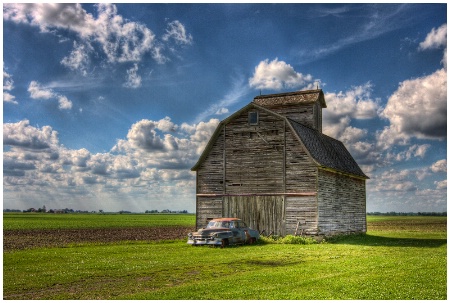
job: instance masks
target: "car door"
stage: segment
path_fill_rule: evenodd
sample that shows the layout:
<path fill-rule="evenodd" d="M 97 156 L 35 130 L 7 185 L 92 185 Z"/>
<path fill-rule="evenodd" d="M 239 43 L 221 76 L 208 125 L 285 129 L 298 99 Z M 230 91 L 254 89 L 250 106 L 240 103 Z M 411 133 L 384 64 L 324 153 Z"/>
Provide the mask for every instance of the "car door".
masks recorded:
<path fill-rule="evenodd" d="M 233 243 L 242 243 L 242 232 L 239 227 L 239 222 L 237 221 L 231 221 L 230 224 L 230 230 L 232 231 L 233 235 Z"/>

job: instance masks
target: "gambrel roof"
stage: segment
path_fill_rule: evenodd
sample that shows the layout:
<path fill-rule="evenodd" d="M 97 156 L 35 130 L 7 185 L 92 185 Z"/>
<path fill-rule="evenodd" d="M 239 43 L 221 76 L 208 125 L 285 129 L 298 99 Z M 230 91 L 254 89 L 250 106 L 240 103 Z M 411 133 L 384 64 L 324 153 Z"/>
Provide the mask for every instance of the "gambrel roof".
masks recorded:
<path fill-rule="evenodd" d="M 278 117 L 280 119 L 285 121 L 287 126 L 291 129 L 296 136 L 300 144 L 305 147 L 306 151 L 312 159 L 319 167 L 365 179 L 368 179 L 351 155 L 345 147 L 342 142 L 325 135 L 318 131 L 270 110 L 265 107 L 258 105 L 253 101 L 219 123 L 219 124 L 204 150 L 197 163 L 192 167 L 192 171 L 198 170 L 200 166 L 206 158 L 225 125 L 244 112 L 253 109 L 257 109 Z"/>

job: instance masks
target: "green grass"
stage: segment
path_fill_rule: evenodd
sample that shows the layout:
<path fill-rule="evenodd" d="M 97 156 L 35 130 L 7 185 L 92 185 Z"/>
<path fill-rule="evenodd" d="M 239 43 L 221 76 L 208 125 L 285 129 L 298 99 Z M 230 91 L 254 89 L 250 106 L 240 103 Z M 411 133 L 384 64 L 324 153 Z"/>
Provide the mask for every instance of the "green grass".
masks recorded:
<path fill-rule="evenodd" d="M 195 226 L 195 214 L 77 214 L 61 214 L 39 213 L 3 213 L 3 226 L 4 230 L 30 229 L 66 229 L 89 228 L 102 228 L 125 227 L 150 227 L 173 226 Z"/>
<path fill-rule="evenodd" d="M 118 243 L 111 245 L 74 245 L 63 248 L 43 248 L 3 253 L 4 270 L 3 291 L 5 299 L 213 299 L 283 299 L 287 300 L 306 299 L 442 299 L 447 299 L 446 218 L 437 217 L 413 220 L 396 217 L 396 220 L 377 221 L 376 231 L 369 230 L 367 234 L 337 238 L 324 244 L 297 245 L 293 244 L 261 244 L 252 246 L 230 247 L 225 249 L 187 246 L 184 241 Z M 405 230 L 403 222 L 410 227 Z"/>

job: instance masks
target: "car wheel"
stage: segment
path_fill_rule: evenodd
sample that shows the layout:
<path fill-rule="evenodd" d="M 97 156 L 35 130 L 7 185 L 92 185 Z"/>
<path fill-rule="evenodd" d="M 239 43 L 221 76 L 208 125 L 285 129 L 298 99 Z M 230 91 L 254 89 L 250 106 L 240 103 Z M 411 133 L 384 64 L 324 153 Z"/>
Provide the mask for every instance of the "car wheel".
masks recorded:
<path fill-rule="evenodd" d="M 222 239 L 221 249 L 222 248 L 223 248 L 229 245 L 229 243 L 228 239 Z"/>
<path fill-rule="evenodd" d="M 248 243 L 251 245 L 251 244 L 255 244 L 256 242 L 256 238 L 252 237 L 253 238 L 250 238 Z"/>

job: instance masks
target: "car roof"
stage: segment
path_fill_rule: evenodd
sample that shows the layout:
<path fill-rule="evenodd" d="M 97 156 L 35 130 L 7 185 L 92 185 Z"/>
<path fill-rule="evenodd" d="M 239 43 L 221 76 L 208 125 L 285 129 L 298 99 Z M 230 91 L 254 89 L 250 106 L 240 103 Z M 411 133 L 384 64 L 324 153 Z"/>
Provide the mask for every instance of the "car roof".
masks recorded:
<path fill-rule="evenodd" d="M 210 221 L 227 221 L 238 220 L 242 220 L 238 218 L 215 218 Z"/>

